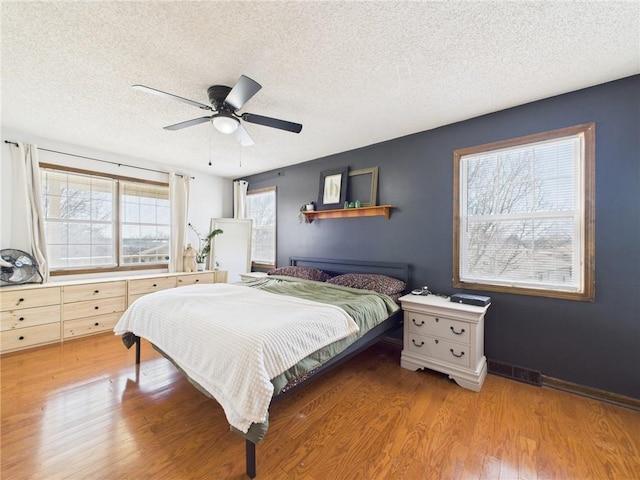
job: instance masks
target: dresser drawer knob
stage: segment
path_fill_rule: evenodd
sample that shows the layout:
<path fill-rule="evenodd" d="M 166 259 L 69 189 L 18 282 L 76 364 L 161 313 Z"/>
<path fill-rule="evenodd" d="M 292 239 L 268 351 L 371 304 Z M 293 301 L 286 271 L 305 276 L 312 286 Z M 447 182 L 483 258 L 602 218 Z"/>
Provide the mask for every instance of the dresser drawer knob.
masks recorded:
<path fill-rule="evenodd" d="M 19 320 L 20 321 L 24 321 L 24 317 L 20 317 Z"/>
<path fill-rule="evenodd" d="M 417 323 L 415 319 L 412 319 L 412 322 L 417 326 L 421 326 L 425 324 L 425 321 L 423 320 L 422 319 L 420 323 Z"/>
<path fill-rule="evenodd" d="M 416 339 L 412 339 L 412 343 L 417 347 L 422 347 L 424 345 L 424 341 L 422 341 L 418 344 L 415 340 Z"/>
<path fill-rule="evenodd" d="M 94 309 L 97 310 L 99 309 L 99 306 L 95 306 Z"/>
<path fill-rule="evenodd" d="M 94 294 L 98 294 L 99 292 L 99 290 L 95 290 L 94 293 Z"/>
<path fill-rule="evenodd" d="M 99 326 L 99 323 L 97 322 L 95 322 L 94 325 L 94 326 L 98 327 L 96 326 Z"/>
<path fill-rule="evenodd" d="M 462 335 L 465 331 L 465 329 L 462 329 L 458 332 L 455 330 L 453 326 L 450 327 L 450 328 L 453 333 L 457 335 Z"/>
<path fill-rule="evenodd" d="M 451 354 L 456 357 L 458 358 L 462 358 L 460 357 L 464 356 L 464 351 L 461 352 L 460 355 L 457 355 L 454 351 L 453 349 L 450 349 Z"/>
<path fill-rule="evenodd" d="M 20 340 L 24 340 L 25 337 L 23 336 L 19 336 L 18 339 Z"/>
<path fill-rule="evenodd" d="M 435 322 L 439 322 L 439 318 L 436 317 L 435 320 Z"/>
<path fill-rule="evenodd" d="M 197 279 L 196 278 L 195 283 L 198 283 L 199 281 L 199 279 Z"/>
<path fill-rule="evenodd" d="M 156 285 L 155 283 L 151 286 L 156 287 L 157 287 L 157 283 Z"/>
<path fill-rule="evenodd" d="M 21 304 L 19 303 L 24 302 L 24 298 L 19 298 L 17 304 Z"/>

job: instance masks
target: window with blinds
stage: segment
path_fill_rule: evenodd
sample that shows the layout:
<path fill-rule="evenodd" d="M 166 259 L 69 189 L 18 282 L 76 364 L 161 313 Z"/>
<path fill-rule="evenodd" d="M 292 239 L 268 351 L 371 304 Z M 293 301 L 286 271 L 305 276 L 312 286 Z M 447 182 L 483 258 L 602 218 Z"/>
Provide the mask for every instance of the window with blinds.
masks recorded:
<path fill-rule="evenodd" d="M 90 271 L 129 269 L 135 267 L 157 268 L 166 265 L 169 253 L 170 229 L 169 191 L 167 185 L 134 181 L 117 177 L 111 177 L 78 170 L 47 166 L 41 169 L 41 184 L 48 257 L 52 273 L 84 273 Z"/>
<path fill-rule="evenodd" d="M 247 203 L 246 207 L 247 217 L 253 219 L 252 238 L 252 264 L 265 267 L 275 267 L 276 259 L 276 187 L 270 187 L 247 192 Z"/>
<path fill-rule="evenodd" d="M 455 210 L 458 214 L 454 227 L 454 286 L 460 287 L 513 292 L 579 299 L 592 299 L 593 295 L 593 172 L 593 125 L 591 124 L 455 152 Z"/>

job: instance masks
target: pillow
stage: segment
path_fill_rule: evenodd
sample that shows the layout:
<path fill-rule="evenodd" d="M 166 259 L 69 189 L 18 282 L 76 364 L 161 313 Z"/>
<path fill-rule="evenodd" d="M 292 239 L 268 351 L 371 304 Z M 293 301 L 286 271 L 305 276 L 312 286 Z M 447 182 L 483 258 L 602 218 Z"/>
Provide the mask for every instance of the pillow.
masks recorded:
<path fill-rule="evenodd" d="M 267 275 L 280 275 L 322 282 L 326 281 L 331 277 L 325 272 L 316 268 L 297 266 L 291 266 L 287 267 L 283 267 L 274 269 L 269 271 Z"/>
<path fill-rule="evenodd" d="M 392 297 L 401 293 L 405 290 L 406 286 L 405 282 L 395 278 L 383 275 L 371 274 L 359 274 L 351 273 L 337 276 L 329 279 L 328 283 L 354 288 L 371 290 L 380 293 L 385 294 Z"/>

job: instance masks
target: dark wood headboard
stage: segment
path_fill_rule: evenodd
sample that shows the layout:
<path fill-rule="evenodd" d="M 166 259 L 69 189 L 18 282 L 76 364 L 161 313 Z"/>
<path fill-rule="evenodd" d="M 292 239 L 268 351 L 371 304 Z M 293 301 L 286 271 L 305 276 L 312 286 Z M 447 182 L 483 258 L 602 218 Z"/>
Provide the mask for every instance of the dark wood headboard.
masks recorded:
<path fill-rule="evenodd" d="M 402 280 L 409 286 L 409 264 L 405 263 L 399 263 L 372 261 L 355 261 L 339 259 L 331 259 L 300 257 L 290 257 L 290 266 L 300 266 L 316 268 L 322 270 L 331 275 L 334 276 L 346 273 L 364 273 L 385 275 Z"/>

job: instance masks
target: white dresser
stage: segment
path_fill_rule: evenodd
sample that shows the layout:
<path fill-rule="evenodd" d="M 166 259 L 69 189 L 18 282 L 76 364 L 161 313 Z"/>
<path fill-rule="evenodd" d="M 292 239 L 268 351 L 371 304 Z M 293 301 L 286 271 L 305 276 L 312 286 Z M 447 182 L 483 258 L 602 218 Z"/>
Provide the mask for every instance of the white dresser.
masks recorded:
<path fill-rule="evenodd" d="M 405 295 L 399 299 L 404 312 L 404 345 L 401 357 L 401 366 L 412 371 L 427 368 L 447 374 L 460 386 L 478 392 L 481 388 L 487 373 L 487 363 L 484 354 L 484 316 L 490 305 L 481 307 L 450 302 L 449 298 L 432 295 L 425 296 L 417 295 Z"/>

